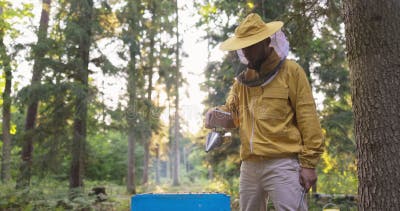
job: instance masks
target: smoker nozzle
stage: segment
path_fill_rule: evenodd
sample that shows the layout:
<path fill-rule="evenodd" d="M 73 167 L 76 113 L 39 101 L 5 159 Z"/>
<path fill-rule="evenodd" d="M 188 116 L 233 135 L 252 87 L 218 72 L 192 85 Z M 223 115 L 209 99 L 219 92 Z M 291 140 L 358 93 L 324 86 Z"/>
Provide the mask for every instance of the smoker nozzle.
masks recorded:
<path fill-rule="evenodd" d="M 216 131 L 215 129 L 209 133 L 208 134 L 206 137 L 206 140 L 205 151 L 208 152 L 214 149 L 219 147 L 223 144 L 224 140 L 225 137 L 229 137 L 230 135 L 230 133 L 225 133 L 223 130 L 222 132 Z"/>

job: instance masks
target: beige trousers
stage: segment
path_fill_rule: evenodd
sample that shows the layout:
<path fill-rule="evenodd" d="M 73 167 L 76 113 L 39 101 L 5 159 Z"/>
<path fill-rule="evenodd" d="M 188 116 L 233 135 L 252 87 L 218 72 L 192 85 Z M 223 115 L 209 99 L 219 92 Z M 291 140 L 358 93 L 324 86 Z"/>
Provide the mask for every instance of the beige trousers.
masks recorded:
<path fill-rule="evenodd" d="M 276 211 L 301 211 L 308 210 L 303 187 L 300 185 L 299 176 L 300 167 L 297 158 L 279 158 L 260 161 L 243 161 L 240 170 L 240 205 L 241 211 L 265 211 L 269 199 L 271 199 Z"/>

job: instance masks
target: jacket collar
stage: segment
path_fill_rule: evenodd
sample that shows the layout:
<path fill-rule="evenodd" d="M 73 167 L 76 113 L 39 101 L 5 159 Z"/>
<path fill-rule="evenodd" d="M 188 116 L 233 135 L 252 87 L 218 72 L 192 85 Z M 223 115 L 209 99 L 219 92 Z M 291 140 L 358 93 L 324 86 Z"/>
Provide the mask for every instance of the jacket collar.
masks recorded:
<path fill-rule="evenodd" d="M 241 73 L 236 77 L 238 81 L 248 86 L 257 86 L 262 84 L 266 81 L 273 75 L 271 71 L 277 71 L 276 69 L 281 63 L 280 58 L 275 51 L 276 50 L 272 50 L 271 54 L 265 60 L 262 64 L 259 73 L 255 70 L 251 69 L 247 69 L 247 70 Z"/>

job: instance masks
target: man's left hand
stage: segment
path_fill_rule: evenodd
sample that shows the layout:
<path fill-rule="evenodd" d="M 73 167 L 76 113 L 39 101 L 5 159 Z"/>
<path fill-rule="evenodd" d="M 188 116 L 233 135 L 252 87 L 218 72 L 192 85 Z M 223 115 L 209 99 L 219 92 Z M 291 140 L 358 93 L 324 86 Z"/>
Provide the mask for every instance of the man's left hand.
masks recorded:
<path fill-rule="evenodd" d="M 302 167 L 300 171 L 300 183 L 305 189 L 307 193 L 311 187 L 315 184 L 317 180 L 317 176 L 316 172 L 314 168 L 306 168 Z"/>

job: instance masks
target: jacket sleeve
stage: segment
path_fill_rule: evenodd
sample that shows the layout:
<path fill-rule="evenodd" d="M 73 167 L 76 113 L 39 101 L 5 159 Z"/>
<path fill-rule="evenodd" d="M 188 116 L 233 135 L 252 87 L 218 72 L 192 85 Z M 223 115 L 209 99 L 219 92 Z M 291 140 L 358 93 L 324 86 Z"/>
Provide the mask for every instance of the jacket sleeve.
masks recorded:
<path fill-rule="evenodd" d="M 311 168 L 315 168 L 319 160 L 324 148 L 322 131 L 319 120 L 317 114 L 315 102 L 312 93 L 312 91 L 304 71 L 300 66 L 296 64 L 295 69 L 292 73 L 290 78 L 289 87 L 289 95 L 292 106 L 294 110 L 298 128 L 300 132 L 302 140 L 302 149 L 299 155 L 299 162 L 302 167 Z"/>
<path fill-rule="evenodd" d="M 236 128 L 239 127 L 239 106 L 238 87 L 238 83 L 239 82 L 235 81 L 230 91 L 227 96 L 225 105 L 223 105 L 216 108 L 225 111 L 231 113 L 234 123 L 234 124 Z"/>

